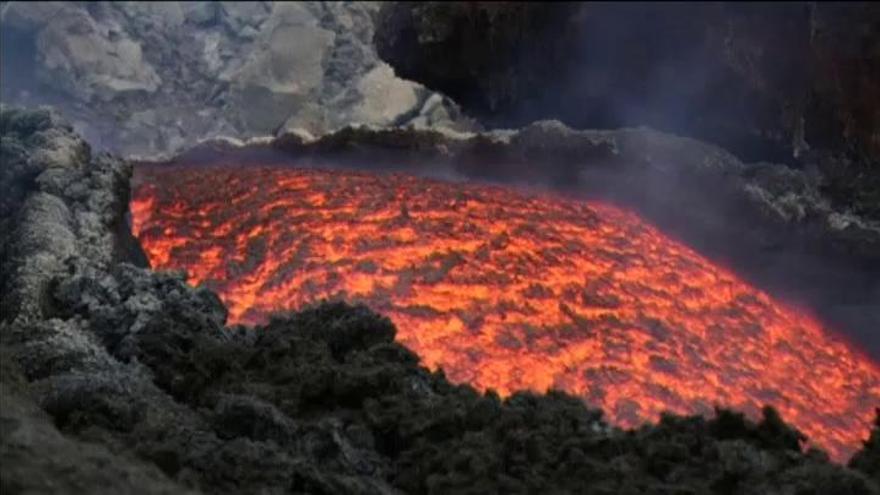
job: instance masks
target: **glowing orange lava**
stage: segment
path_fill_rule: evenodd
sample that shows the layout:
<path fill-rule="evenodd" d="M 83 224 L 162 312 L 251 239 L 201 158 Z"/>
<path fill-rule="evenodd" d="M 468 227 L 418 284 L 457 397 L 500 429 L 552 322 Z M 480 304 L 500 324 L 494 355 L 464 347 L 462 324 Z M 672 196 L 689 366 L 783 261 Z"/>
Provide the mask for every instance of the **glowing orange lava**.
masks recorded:
<path fill-rule="evenodd" d="M 501 188 L 447 183 L 406 176 L 275 168 L 143 168 L 131 207 L 135 231 L 155 269 L 186 269 L 192 284 L 206 283 L 228 304 L 231 322 L 263 322 L 270 313 L 333 296 L 363 302 L 394 320 L 400 341 L 418 353 L 428 367 L 442 367 L 450 379 L 507 394 L 520 389 L 563 389 L 603 409 L 616 424 L 633 426 L 666 410 L 678 413 L 709 413 L 715 403 L 755 414 L 764 403 L 774 405 L 786 419 L 841 461 L 862 445 L 880 398 L 880 368 L 808 318 L 786 307 L 676 241 L 671 240 L 633 214 L 608 205 L 530 196 Z"/>

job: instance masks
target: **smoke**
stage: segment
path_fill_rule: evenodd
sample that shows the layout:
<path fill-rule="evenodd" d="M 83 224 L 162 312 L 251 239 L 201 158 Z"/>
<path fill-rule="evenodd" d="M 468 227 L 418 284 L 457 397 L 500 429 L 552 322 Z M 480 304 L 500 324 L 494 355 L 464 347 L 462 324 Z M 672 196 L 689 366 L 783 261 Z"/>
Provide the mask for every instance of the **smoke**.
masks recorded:
<path fill-rule="evenodd" d="M 175 159 L 175 163 L 196 166 L 216 164 L 255 165 L 275 165 L 331 169 L 354 169 L 382 173 L 405 173 L 454 182 L 473 182 L 511 187 L 527 192 L 579 199 L 601 199 L 633 211 L 703 255 L 734 271 L 743 279 L 803 313 L 817 317 L 855 347 L 880 360 L 880 342 L 875 334 L 880 325 L 880 262 L 840 249 L 833 237 L 813 230 L 809 223 L 787 225 L 771 221 L 742 195 L 742 171 L 713 171 L 704 174 L 669 157 L 655 154 L 653 161 L 636 163 L 632 152 L 621 157 L 583 156 L 579 161 L 565 154 L 554 156 L 552 147 L 542 155 L 528 158 L 505 156 L 504 151 L 460 153 L 451 156 L 373 146 L 356 146 L 348 150 L 292 153 L 268 147 L 248 147 L 235 150 L 198 150 Z M 698 157 L 718 150 L 690 140 L 667 137 L 670 141 Z M 728 157 L 730 167 L 746 167 L 732 157 Z M 640 135 L 640 131 L 622 131 Z"/>
<path fill-rule="evenodd" d="M 530 92 L 523 92 L 520 99 L 481 115 L 492 126 L 517 127 L 539 119 L 555 118 L 575 128 L 604 129 L 644 126 L 710 141 L 732 151 L 745 162 L 764 161 L 800 166 L 797 155 L 809 146 L 797 124 L 810 84 L 810 7 L 804 4 L 758 6 L 629 3 L 621 4 L 585 4 L 569 23 L 576 26 L 563 65 L 547 67 L 553 56 L 533 57 L 534 47 L 552 47 L 550 40 L 564 32 L 561 26 L 552 27 L 523 47 L 516 73 L 544 75 Z M 848 251 L 816 226 L 758 225 L 759 212 L 737 194 L 724 194 L 725 184 L 703 184 L 679 176 L 680 164 L 659 159 L 649 167 L 627 169 L 628 176 L 595 164 L 571 174 L 571 163 L 533 164 L 548 172 L 542 183 L 547 190 L 582 197 L 599 197 L 638 211 L 669 233 L 791 305 L 819 317 L 857 347 L 880 359 L 880 262 L 876 257 Z M 492 178 L 502 182 L 512 182 L 501 173 Z"/>
<path fill-rule="evenodd" d="M 762 133 L 769 127 L 780 128 L 780 102 L 796 102 L 805 89 L 804 32 L 800 29 L 809 19 L 809 10 L 803 5 L 751 7 L 640 3 L 636 4 L 586 4 L 571 21 L 579 26 L 565 49 L 566 64 L 555 66 L 541 65 L 542 61 L 558 62 L 558 54 L 545 53 L 550 38 L 563 35 L 553 25 L 525 47 L 514 88 L 538 81 L 531 91 L 518 92 L 516 100 L 494 113 L 479 115 L 489 124 L 517 127 L 551 115 L 576 128 L 613 128 L 642 125 L 706 139 L 735 151 L 743 160 L 793 161 L 789 137 Z M 538 157 L 529 163 L 511 163 L 491 154 L 458 162 L 420 156 L 418 152 L 379 153 L 365 149 L 340 157 L 292 157 L 284 152 L 266 147 L 218 154 L 187 154 L 177 159 L 191 165 L 224 162 L 242 164 L 295 163 L 304 166 L 329 168 L 350 167 L 375 171 L 400 171 L 448 181 L 479 181 L 574 197 L 602 198 L 637 211 L 666 231 L 776 296 L 814 312 L 875 356 L 880 357 L 880 270 L 877 263 L 842 254 L 836 246 L 824 246 L 820 235 L 771 225 L 755 226 L 753 205 L 744 204 L 734 195 L 722 194 L 725 184 L 695 186 L 696 182 L 679 176 L 677 163 L 659 159 L 645 167 L 631 167 L 621 174 L 618 163 L 604 165 L 595 159 L 550 160 Z M 37 59 L 34 33 L 5 24 L 2 28 L 0 90 L 3 101 L 62 104 L 66 100 L 48 91 L 35 74 Z M 109 133 L 93 131 L 98 122 L 89 122 L 93 130 L 84 136 L 97 149 L 114 147 Z M 752 46 L 735 36 L 756 19 L 762 23 L 753 40 L 762 42 Z M 781 99 L 779 91 L 791 91 L 791 95 Z M 772 33 L 765 27 L 778 21 Z"/>
<path fill-rule="evenodd" d="M 492 127 L 520 127 L 536 120 L 555 118 L 575 128 L 610 129 L 643 125 L 716 143 L 749 161 L 762 160 L 793 163 L 796 153 L 805 147 L 797 133 L 811 81 L 811 7 L 803 3 L 747 5 L 715 3 L 609 3 L 599 2 L 462 6 L 416 6 L 398 3 L 378 29 L 376 40 L 379 53 L 401 75 L 448 94 L 483 123 Z"/>

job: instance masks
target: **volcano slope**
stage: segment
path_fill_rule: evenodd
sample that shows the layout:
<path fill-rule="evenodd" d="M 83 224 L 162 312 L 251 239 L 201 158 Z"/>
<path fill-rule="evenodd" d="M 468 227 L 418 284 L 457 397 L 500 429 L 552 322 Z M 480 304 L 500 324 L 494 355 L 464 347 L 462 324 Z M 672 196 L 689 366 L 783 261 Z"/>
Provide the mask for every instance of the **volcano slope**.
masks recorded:
<path fill-rule="evenodd" d="M 361 302 L 391 318 L 398 327 L 398 338 L 431 368 L 442 367 L 451 380 L 507 395 L 518 390 L 561 389 L 603 409 L 615 424 L 632 427 L 666 412 L 708 414 L 715 403 L 757 414 L 764 403 L 773 405 L 836 460 L 846 460 L 868 435 L 875 405 L 880 403 L 880 368 L 818 323 L 779 302 L 646 223 L 636 215 L 606 203 L 564 200 L 549 195 L 521 194 L 508 188 L 427 180 L 407 175 L 277 168 L 161 167 L 142 169 L 132 204 L 133 228 L 154 268 L 186 270 L 192 285 L 207 284 L 228 305 L 232 322 L 264 323 L 270 313 L 298 308 L 328 298 Z"/>
<path fill-rule="evenodd" d="M 226 310 L 210 290 L 188 286 L 181 275 L 153 272 L 129 263 L 139 258 L 126 239 L 124 224 L 130 168 L 110 156 L 92 156 L 85 144 L 49 113 L 0 109 L 4 163 L 3 188 L 21 193 L 4 204 L 3 272 L 0 391 L 2 492 L 179 493 L 466 493 L 878 493 L 875 465 L 878 432 L 849 468 L 831 463 L 820 451 L 801 452 L 798 433 L 769 408 L 757 423 L 723 409 L 712 419 L 666 415 L 658 423 L 624 431 L 606 424 L 598 411 L 587 409 L 581 400 L 559 393 L 516 393 L 505 399 L 448 382 L 440 371 L 427 371 L 412 352 L 394 341 L 396 330 L 389 320 L 361 306 L 331 302 L 280 317 L 251 330 L 225 326 Z"/>

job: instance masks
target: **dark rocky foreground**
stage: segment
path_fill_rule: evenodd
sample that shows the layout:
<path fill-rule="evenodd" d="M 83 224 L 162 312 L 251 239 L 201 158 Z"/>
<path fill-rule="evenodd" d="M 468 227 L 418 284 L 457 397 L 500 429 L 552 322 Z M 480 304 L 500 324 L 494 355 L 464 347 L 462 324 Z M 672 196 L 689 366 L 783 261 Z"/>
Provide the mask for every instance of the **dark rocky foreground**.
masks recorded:
<path fill-rule="evenodd" d="M 2 202 L 0 372 L 2 493 L 382 493 L 659 493 L 880 494 L 880 426 L 847 468 L 830 463 L 820 451 L 801 452 L 799 435 L 769 408 L 756 424 L 731 411 L 719 411 L 716 419 L 670 417 L 630 432 L 610 427 L 577 399 L 560 394 L 518 394 L 506 400 L 447 382 L 441 372 L 431 373 L 418 365 L 418 357 L 394 342 L 395 330 L 389 320 L 364 308 L 332 302 L 279 318 L 256 330 L 224 327 L 225 310 L 213 292 L 187 286 L 180 275 L 148 271 L 125 223 L 131 169 L 110 155 L 92 155 L 87 144 L 48 111 L 28 112 L 4 108 L 0 113 L 2 137 Z"/>

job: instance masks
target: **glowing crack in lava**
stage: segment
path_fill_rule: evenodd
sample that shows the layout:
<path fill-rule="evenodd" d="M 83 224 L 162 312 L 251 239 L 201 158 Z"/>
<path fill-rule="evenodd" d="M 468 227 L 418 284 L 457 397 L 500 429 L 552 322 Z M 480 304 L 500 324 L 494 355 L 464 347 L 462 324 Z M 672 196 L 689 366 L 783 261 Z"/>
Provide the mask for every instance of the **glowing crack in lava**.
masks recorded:
<path fill-rule="evenodd" d="M 192 284 L 206 283 L 228 304 L 231 322 L 255 323 L 266 320 L 270 313 L 337 296 L 364 303 L 394 320 L 400 341 L 418 353 L 428 367 L 442 367 L 452 381 L 493 389 L 504 395 L 520 389 L 563 389 L 603 409 L 613 422 L 626 427 L 657 418 L 664 409 L 677 413 L 710 413 L 715 403 L 756 414 L 763 404 L 772 404 L 790 422 L 841 461 L 862 445 L 880 398 L 880 367 L 835 338 L 814 321 L 790 309 L 647 224 L 636 215 L 605 204 L 530 196 L 497 187 L 453 184 L 407 176 L 276 168 L 152 168 L 139 168 L 139 185 L 131 205 L 134 229 L 155 269 L 186 269 Z"/>

